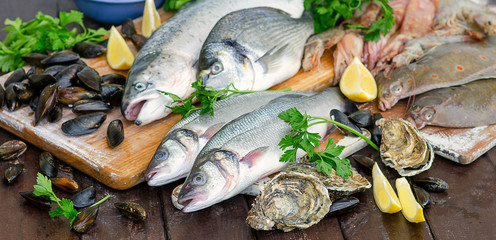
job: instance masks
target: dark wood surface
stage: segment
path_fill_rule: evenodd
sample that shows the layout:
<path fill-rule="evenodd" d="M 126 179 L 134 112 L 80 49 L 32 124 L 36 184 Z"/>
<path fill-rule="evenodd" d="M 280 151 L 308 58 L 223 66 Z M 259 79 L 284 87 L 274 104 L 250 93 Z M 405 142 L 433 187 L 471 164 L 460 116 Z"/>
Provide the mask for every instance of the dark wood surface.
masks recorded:
<path fill-rule="evenodd" d="M 362 202 L 352 211 L 339 217 L 323 219 L 320 223 L 305 230 L 297 230 L 287 233 L 276 231 L 265 232 L 252 230 L 245 223 L 246 216 L 254 197 L 240 195 L 204 210 L 193 213 L 184 213 L 175 209 L 170 200 L 172 190 L 180 181 L 161 187 L 150 188 L 145 184 L 141 184 L 129 190 L 121 191 L 111 189 L 67 166 L 63 167 L 70 170 L 65 174 L 72 175 L 82 189 L 92 185 L 96 188 L 98 200 L 108 194 L 112 197 L 101 205 L 96 224 L 84 234 L 77 234 L 69 229 L 69 221 L 64 218 L 50 218 L 46 210 L 39 209 L 26 203 L 18 193 L 33 190 L 36 174 L 39 170 L 38 161 L 41 150 L 29 144 L 28 149 L 18 160 L 0 162 L 0 174 L 11 164 L 22 163 L 26 166 L 21 176 L 12 184 L 0 183 L 0 239 L 191 239 L 366 239 L 494 239 L 496 232 L 495 224 L 496 218 L 496 149 L 491 150 L 473 163 L 466 166 L 460 165 L 437 156 L 432 168 L 420 176 L 435 176 L 446 180 L 450 185 L 450 189 L 444 193 L 431 193 L 432 205 L 424 210 L 428 222 L 417 224 L 407 222 L 401 214 L 383 214 L 376 207 L 371 190 L 356 195 Z M 55 16 L 59 10 L 77 9 L 73 2 L 68 0 L 22 0 L 12 1 L 0 1 L 0 19 L 20 17 L 24 20 L 30 20 L 38 10 Z M 143 222 L 135 222 L 121 216 L 112 204 L 121 201 L 133 201 L 139 203 L 147 210 L 148 218 Z M 0 128 L 0 143 L 19 138 Z M 398 175 L 381 164 L 383 170 L 392 183 Z M 364 176 L 371 180 L 370 171 L 358 168 Z M 55 190 L 60 197 L 71 198 L 70 194 Z M 367 155 L 374 151 L 370 148 L 366 148 L 358 153 Z M 85 20 L 90 27 L 99 25 L 90 20 Z M 5 38 L 5 33 L 0 31 L 0 39 Z"/>

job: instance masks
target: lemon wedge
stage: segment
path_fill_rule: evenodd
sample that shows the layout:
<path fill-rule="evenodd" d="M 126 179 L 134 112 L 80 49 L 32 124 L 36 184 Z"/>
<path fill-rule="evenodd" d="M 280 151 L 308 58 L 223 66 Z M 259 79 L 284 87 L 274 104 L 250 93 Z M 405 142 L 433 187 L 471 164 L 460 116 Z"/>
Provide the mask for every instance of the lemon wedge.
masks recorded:
<path fill-rule="evenodd" d="M 353 101 L 358 102 L 368 102 L 374 100 L 377 96 L 377 87 L 376 82 L 374 78 L 370 72 L 362 63 L 358 57 L 355 57 L 352 61 L 347 67 L 344 71 L 340 81 L 340 89 L 343 94 L 348 98 Z"/>
<path fill-rule="evenodd" d="M 110 35 L 107 46 L 107 53 L 106 55 L 108 64 L 112 69 L 119 70 L 126 70 L 130 68 L 134 60 L 134 57 L 130 49 L 121 35 L 113 25 L 110 30 Z"/>
<path fill-rule="evenodd" d="M 407 220 L 414 223 L 424 222 L 425 220 L 422 207 L 420 205 L 416 200 L 411 189 L 410 185 L 406 179 L 404 177 L 396 179 L 396 188 L 398 192 L 399 199 L 402 207 L 402 213 Z"/>
<path fill-rule="evenodd" d="M 381 211 L 385 213 L 396 213 L 402 209 L 400 202 L 388 180 L 381 171 L 377 163 L 375 163 L 372 170 L 373 184 L 373 193 L 376 204 Z"/>
<path fill-rule="evenodd" d="M 158 28 L 161 24 L 160 16 L 159 15 L 157 10 L 156 9 L 155 5 L 154 0 L 146 0 L 143 14 L 142 29 L 142 35 L 146 37 L 150 37 L 154 30 Z"/>

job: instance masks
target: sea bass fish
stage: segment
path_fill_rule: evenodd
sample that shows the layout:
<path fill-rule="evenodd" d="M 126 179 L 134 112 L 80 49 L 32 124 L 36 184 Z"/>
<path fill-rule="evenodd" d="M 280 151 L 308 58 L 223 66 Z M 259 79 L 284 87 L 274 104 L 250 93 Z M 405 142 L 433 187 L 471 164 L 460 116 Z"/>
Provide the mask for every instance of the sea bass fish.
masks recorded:
<path fill-rule="evenodd" d="M 197 63 L 202 44 L 217 21 L 230 12 L 242 9 L 263 6 L 278 8 L 289 13 L 292 17 L 300 17 L 303 11 L 303 0 L 252 0 L 248 1 L 240 0 L 198 0 L 181 9 L 155 31 L 137 55 L 129 73 L 123 95 L 121 109 L 123 115 L 126 119 L 134 121 L 137 125 L 146 124 L 166 116 L 172 112 L 167 106 L 172 106 L 172 99 L 168 96 L 161 94 L 156 90 L 161 90 L 175 94 L 182 98 L 188 97 L 193 90 L 191 84 L 196 78 L 198 71 Z"/>
<path fill-rule="evenodd" d="M 276 98 L 290 95 L 299 96 L 307 96 L 315 94 L 315 92 L 287 92 L 272 91 L 268 92 L 259 92 L 247 94 L 240 94 L 221 100 L 216 103 L 214 116 L 207 114 L 200 115 L 198 110 L 180 121 L 170 129 L 158 147 L 146 171 L 145 175 L 148 185 L 153 186 L 158 186 L 166 184 L 187 176 L 199 152 L 216 132 L 226 124 L 232 120 L 244 114 L 252 111 L 266 104 Z"/>
<path fill-rule="evenodd" d="M 495 38 L 489 38 L 486 42 L 468 43 L 456 43 L 443 45 L 436 48 L 416 62 L 393 70 L 389 78 L 379 74 L 377 78 L 378 91 L 379 109 L 383 111 L 389 109 L 396 104 L 398 100 L 439 88 L 460 85 L 476 80 L 496 77 L 496 51 Z"/>
<path fill-rule="evenodd" d="M 291 132 L 291 126 L 278 117 L 281 112 L 294 107 L 313 116 L 328 118 L 330 109 L 338 109 L 344 112 L 345 100 L 338 88 L 329 88 L 312 96 L 292 96 L 285 98 L 280 98 L 254 111 L 244 115 L 230 122 L 215 134 L 200 152 L 179 194 L 178 203 L 185 206 L 182 211 L 190 212 L 202 209 L 232 197 L 236 195 L 260 179 L 284 168 L 288 163 L 279 161 L 283 151 L 278 147 L 278 143 L 283 137 Z M 324 124 L 318 124 L 311 127 L 308 131 L 318 133 L 323 137 L 330 126 Z M 305 154 L 301 150 L 296 157 L 301 157 Z"/>
<path fill-rule="evenodd" d="M 233 12 L 223 17 L 213 28 L 202 47 L 199 60 L 200 75 L 204 85 L 210 86 L 218 90 L 223 89 L 233 84 L 235 88 L 243 90 L 261 90 L 266 89 L 289 78 L 298 72 L 300 68 L 305 44 L 309 36 L 314 33 L 312 19 L 307 13 L 300 19 L 291 18 L 288 14 L 277 9 L 261 7 L 259 8 L 245 9 Z"/>
<path fill-rule="evenodd" d="M 420 129 L 427 125 L 431 125 L 447 127 L 472 127 L 488 125 L 496 123 L 496 79 L 486 79 L 472 82 L 464 85 L 438 89 L 419 95 L 415 101 L 411 111 L 409 114 L 408 120 L 413 123 Z"/>

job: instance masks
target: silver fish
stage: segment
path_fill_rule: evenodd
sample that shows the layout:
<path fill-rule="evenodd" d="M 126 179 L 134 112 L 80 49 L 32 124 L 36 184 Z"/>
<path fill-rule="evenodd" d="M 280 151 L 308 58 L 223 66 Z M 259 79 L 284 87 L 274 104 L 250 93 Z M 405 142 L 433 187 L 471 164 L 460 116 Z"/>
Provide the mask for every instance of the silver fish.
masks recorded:
<path fill-rule="evenodd" d="M 297 96 L 307 96 L 315 94 L 315 92 L 260 92 L 248 94 L 240 94 L 222 100 L 216 103 L 214 116 L 207 114 L 200 115 L 198 110 L 180 121 L 167 133 L 157 149 L 146 171 L 145 175 L 148 185 L 153 186 L 158 186 L 166 184 L 187 176 L 193 165 L 195 159 L 200 151 L 214 134 L 227 123 L 240 116 L 256 109 L 276 98 L 292 95 Z"/>
<path fill-rule="evenodd" d="M 294 17 L 300 17 L 303 11 L 303 0 L 273 0 L 269 1 L 261 0 L 198 0 L 184 7 L 157 29 L 139 52 L 130 70 L 123 95 L 121 109 L 123 116 L 129 120 L 134 120 L 137 125 L 146 124 L 166 116 L 172 112 L 167 106 L 172 106 L 172 98 L 157 92 L 160 90 L 172 93 L 184 98 L 188 97 L 193 90 L 190 85 L 196 78 L 198 72 L 197 63 L 202 44 L 217 21 L 222 17 L 230 12 L 242 9 L 263 6 L 278 8 L 287 12 Z"/>
<path fill-rule="evenodd" d="M 300 68 L 305 44 L 309 36 L 314 33 L 312 19 L 307 13 L 300 19 L 291 18 L 288 14 L 277 9 L 262 7 L 257 8 L 245 9 L 233 12 L 223 17 L 213 28 L 202 47 L 199 60 L 200 75 L 204 85 L 210 86 L 218 90 L 223 89 L 233 84 L 235 88 L 245 90 L 261 90 L 266 89 L 289 78 L 298 72 Z"/>
<path fill-rule="evenodd" d="M 320 93 L 306 97 L 297 96 L 281 98 L 254 111 L 244 115 L 230 122 L 215 134 L 200 152 L 179 194 L 178 203 L 185 206 L 182 211 L 187 212 L 199 210 L 210 206 L 236 195 L 260 179 L 282 169 L 288 163 L 278 161 L 283 152 L 278 146 L 278 142 L 291 131 L 290 125 L 278 117 L 281 112 L 294 107 L 313 116 L 329 118 L 328 110 L 335 108 L 344 111 L 345 101 L 338 88 L 329 88 Z M 309 131 L 318 133 L 323 137 L 330 126 L 321 123 L 313 126 Z M 297 157 L 302 157 L 304 152 L 300 150 Z"/>

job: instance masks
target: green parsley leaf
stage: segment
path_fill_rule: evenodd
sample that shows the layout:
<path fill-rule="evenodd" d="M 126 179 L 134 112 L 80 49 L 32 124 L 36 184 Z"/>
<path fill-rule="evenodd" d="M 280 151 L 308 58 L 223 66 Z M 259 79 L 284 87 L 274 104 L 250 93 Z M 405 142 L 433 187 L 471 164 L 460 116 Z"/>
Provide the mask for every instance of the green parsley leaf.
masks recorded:
<path fill-rule="evenodd" d="M 164 5 L 164 9 L 165 11 L 176 10 L 180 9 L 182 6 L 188 2 L 192 1 L 190 0 L 167 0 Z"/>
<path fill-rule="evenodd" d="M 55 208 L 55 209 L 49 212 L 49 216 L 52 217 L 58 217 L 64 215 L 64 210 L 62 208 L 58 207 Z"/>
<path fill-rule="evenodd" d="M 35 185 L 34 186 L 35 191 L 33 193 L 37 196 L 51 196 L 52 190 L 51 181 L 45 176 L 40 173 L 38 173 L 37 176 L 37 184 Z"/>

